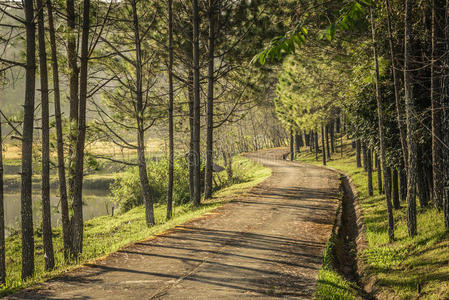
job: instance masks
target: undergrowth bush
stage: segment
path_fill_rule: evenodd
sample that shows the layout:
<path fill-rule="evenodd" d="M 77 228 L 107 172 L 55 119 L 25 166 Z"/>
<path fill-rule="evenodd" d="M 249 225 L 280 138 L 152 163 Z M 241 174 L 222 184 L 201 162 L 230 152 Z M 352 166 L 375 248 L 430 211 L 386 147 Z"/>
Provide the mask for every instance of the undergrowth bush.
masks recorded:
<path fill-rule="evenodd" d="M 120 212 L 125 212 L 135 207 L 143 204 L 142 192 L 140 182 L 138 167 L 132 167 L 115 179 L 110 188 L 114 201 L 120 208 Z M 154 203 L 164 202 L 166 198 L 168 178 L 168 159 L 163 159 L 159 161 L 149 161 L 147 164 L 147 171 L 150 187 L 150 192 Z M 188 163 L 185 158 L 177 158 L 174 163 L 174 175 L 173 200 L 175 204 L 182 204 L 188 202 L 189 198 L 189 178 Z"/>

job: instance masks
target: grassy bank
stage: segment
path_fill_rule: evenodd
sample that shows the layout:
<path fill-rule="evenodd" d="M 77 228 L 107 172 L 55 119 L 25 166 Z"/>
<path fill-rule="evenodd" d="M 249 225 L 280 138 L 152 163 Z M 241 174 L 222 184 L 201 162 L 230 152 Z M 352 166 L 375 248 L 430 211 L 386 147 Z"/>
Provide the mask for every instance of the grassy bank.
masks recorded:
<path fill-rule="evenodd" d="M 335 255 L 335 235 L 332 235 L 324 250 L 323 257 L 323 266 L 319 273 L 315 296 L 316 299 L 340 299 L 349 300 L 358 299 L 358 295 L 357 288 L 354 283 L 347 281 L 337 270 L 335 263 L 336 260 Z"/>
<path fill-rule="evenodd" d="M 340 149 L 333 155 L 333 159 L 328 162 L 328 166 L 343 171 L 352 178 L 360 194 L 360 203 L 364 216 L 366 227 L 366 235 L 370 247 L 360 255 L 366 265 L 366 276 L 376 275 L 377 279 L 375 286 L 376 296 L 382 299 L 449 299 L 449 236 L 445 231 L 442 213 L 432 208 L 418 208 L 418 235 L 413 238 L 408 237 L 406 222 L 406 202 L 401 202 L 402 208 L 394 211 L 396 240 L 392 243 L 388 243 L 387 224 L 387 215 L 384 195 L 379 195 L 377 191 L 370 198 L 367 188 L 367 173 L 356 167 L 355 154 L 348 142 L 343 147 L 343 154 L 341 158 Z M 298 156 L 298 160 L 312 164 L 321 165 L 321 156 L 317 162 L 314 154 L 305 151 Z M 377 187 L 377 176 L 373 176 L 373 185 Z M 325 270 L 319 275 L 324 276 Z"/>
<path fill-rule="evenodd" d="M 51 272 L 44 272 L 44 263 L 41 232 L 37 231 L 35 235 L 35 257 L 36 269 L 34 278 L 25 282 L 20 280 L 21 264 L 21 239 L 19 234 L 8 238 L 6 244 L 7 282 L 5 286 L 1 287 L 0 296 L 6 295 L 28 286 L 56 276 L 70 269 L 113 252 L 130 243 L 138 241 L 163 232 L 187 221 L 205 214 L 243 192 L 258 184 L 271 175 L 271 170 L 240 156 L 235 158 L 233 164 L 236 172 L 245 174 L 245 180 L 222 189 L 216 192 L 212 200 L 206 202 L 199 208 L 193 207 L 189 204 L 174 207 L 174 218 L 165 223 L 166 205 L 155 205 L 155 213 L 156 225 L 150 228 L 145 225 L 144 207 L 137 207 L 125 213 L 113 216 L 103 216 L 85 222 L 84 233 L 84 248 L 79 262 L 65 263 L 63 258 L 62 235 L 61 228 L 55 228 L 53 237 L 55 251 L 56 269 Z"/>

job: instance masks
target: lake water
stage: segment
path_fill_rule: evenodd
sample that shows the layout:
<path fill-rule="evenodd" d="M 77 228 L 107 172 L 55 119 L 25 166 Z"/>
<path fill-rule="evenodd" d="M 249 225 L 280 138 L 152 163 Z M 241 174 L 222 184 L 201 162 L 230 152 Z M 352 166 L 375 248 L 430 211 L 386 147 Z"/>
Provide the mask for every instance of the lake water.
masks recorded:
<path fill-rule="evenodd" d="M 112 204 L 112 200 L 110 196 L 109 191 L 105 190 L 87 189 L 83 189 L 83 217 L 85 221 L 102 215 L 111 214 Z M 9 235 L 10 230 L 7 228 L 20 229 L 20 193 L 4 193 L 5 215 L 6 235 Z M 51 194 L 52 223 L 52 227 L 61 226 L 61 219 L 60 210 L 59 195 Z M 33 191 L 33 220 L 35 224 L 41 224 L 41 207 L 42 207 L 40 191 L 35 191 L 35 194 Z"/>

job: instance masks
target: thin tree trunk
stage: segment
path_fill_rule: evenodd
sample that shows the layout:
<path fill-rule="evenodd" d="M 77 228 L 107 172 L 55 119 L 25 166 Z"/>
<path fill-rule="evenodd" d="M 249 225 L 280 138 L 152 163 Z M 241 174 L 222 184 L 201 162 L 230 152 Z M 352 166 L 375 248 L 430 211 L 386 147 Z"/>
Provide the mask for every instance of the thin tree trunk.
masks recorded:
<path fill-rule="evenodd" d="M 64 157 L 63 133 L 62 124 L 60 99 L 59 72 L 55 31 L 53 17 L 53 10 L 51 1 L 47 1 L 48 20 L 49 26 L 50 41 L 52 61 L 54 103 L 56 128 L 57 150 L 58 169 L 59 181 L 59 188 L 61 208 L 61 214 L 63 233 L 64 257 L 67 261 L 71 246 L 70 228 L 70 224 L 68 208 L 68 203 Z"/>
<path fill-rule="evenodd" d="M 77 60 L 78 56 L 77 49 L 77 40 L 76 23 L 77 25 L 75 10 L 75 5 L 74 0 L 66 0 L 67 24 L 69 31 L 67 35 L 67 58 L 69 73 L 69 96 L 70 110 L 69 117 L 70 121 L 69 130 L 68 166 L 68 198 L 73 202 L 74 200 L 73 195 L 75 171 L 75 157 L 74 150 L 76 146 L 78 121 L 79 85 L 79 70 Z"/>
<path fill-rule="evenodd" d="M 392 176 L 393 193 L 392 197 L 393 201 L 393 205 L 395 209 L 400 209 L 399 192 L 399 181 L 398 170 L 394 168 Z"/>
<path fill-rule="evenodd" d="M 362 154 L 363 162 L 363 166 L 365 173 L 367 170 L 367 162 L 368 158 L 367 151 L 367 145 L 365 141 L 361 141 Z"/>
<path fill-rule="evenodd" d="M 322 159 L 323 165 L 326 165 L 326 154 L 325 137 L 325 132 L 323 124 L 321 127 L 321 134 L 322 150 Z"/>
<path fill-rule="evenodd" d="M 378 157 L 377 153 L 375 158 L 377 162 L 377 169 L 378 185 L 378 189 L 379 195 L 384 193 L 383 186 L 382 174 L 383 168 L 379 159 L 379 155 Z"/>
<path fill-rule="evenodd" d="M 325 127 L 325 134 L 326 148 L 326 152 L 328 160 L 332 159 L 331 158 L 330 148 L 329 143 L 329 126 L 328 123 Z"/>
<path fill-rule="evenodd" d="M 417 159 L 417 185 L 419 197 L 418 197 L 421 209 L 422 208 L 424 208 L 428 206 L 430 193 L 429 188 L 426 181 L 426 174 L 422 161 L 422 149 L 420 149 L 419 154 L 419 159 Z"/>
<path fill-rule="evenodd" d="M 145 155 L 145 140 L 144 136 L 145 132 L 144 117 L 143 92 L 142 57 L 139 20 L 137 13 L 137 4 L 136 0 L 131 1 L 133 15 L 134 31 L 134 37 L 136 61 L 136 119 L 137 123 L 138 155 L 138 163 L 140 182 L 142 191 L 142 195 L 144 199 L 146 223 L 148 227 L 155 225 L 153 203 L 151 197 L 150 188 L 147 171 L 147 167 Z"/>
<path fill-rule="evenodd" d="M 45 270 L 50 270 L 54 268 L 54 256 L 52 236 L 51 219 L 50 194 L 50 145 L 49 112 L 48 85 L 47 59 L 46 54 L 45 32 L 44 21 L 44 6 L 42 0 L 37 0 L 38 14 L 38 35 L 40 76 L 41 92 L 41 106 L 42 140 L 42 168 L 41 172 L 42 178 L 42 230 L 45 265 Z"/>
<path fill-rule="evenodd" d="M 331 152 L 334 153 L 335 151 L 335 147 L 334 142 L 335 138 L 334 129 L 335 131 L 334 125 L 334 121 L 333 121 L 329 123 L 330 138 Z"/>
<path fill-rule="evenodd" d="M 78 114 L 78 127 L 75 158 L 75 172 L 73 194 L 73 207 L 72 230 L 72 255 L 77 259 L 83 248 L 83 222 L 82 199 L 83 172 L 84 162 L 84 153 L 86 130 L 86 115 L 87 93 L 88 67 L 88 48 L 90 24 L 90 0 L 83 0 L 83 19 L 82 30 L 81 49 L 80 72 L 80 82 Z"/>
<path fill-rule="evenodd" d="M 404 55 L 404 78 L 405 100 L 406 113 L 407 131 L 407 147 L 408 151 L 407 176 L 407 223 L 409 236 L 414 237 L 417 233 L 416 201 L 416 184 L 417 162 L 417 148 L 415 138 L 415 130 L 416 132 L 414 101 L 412 92 L 411 75 L 410 67 L 412 53 L 411 36 L 411 16 L 413 1 L 411 0 L 406 0 L 405 19 L 405 30 L 404 34 L 405 38 Z"/>
<path fill-rule="evenodd" d="M 293 161 L 294 159 L 294 136 L 293 131 L 294 130 L 290 129 L 290 160 Z"/>
<path fill-rule="evenodd" d="M 373 196 L 373 187 L 372 170 L 372 153 L 371 149 L 368 149 L 368 154 L 367 156 L 368 160 L 367 165 L 368 165 L 367 169 L 368 177 L 368 188 L 369 196 Z"/>
<path fill-rule="evenodd" d="M 361 168 L 362 167 L 361 158 L 361 142 L 359 138 L 356 142 L 356 160 L 357 168 Z"/>
<path fill-rule="evenodd" d="M 396 71 L 396 61 L 394 49 L 393 44 L 393 39 L 391 21 L 391 13 L 390 0 L 386 0 L 387 10 L 387 20 L 389 40 L 389 45 L 391 64 L 393 78 L 394 90 L 396 109 L 396 116 L 400 135 L 400 139 L 402 152 L 402 156 L 403 162 L 406 167 L 407 163 L 407 151 L 406 132 L 406 128 L 403 123 L 404 118 L 402 108 L 400 101 L 399 90 L 399 82 L 398 77 Z"/>
<path fill-rule="evenodd" d="M 314 142 L 315 140 L 315 152 L 316 160 L 318 160 L 319 145 L 318 142 L 319 144 L 318 139 L 318 133 L 319 132 L 315 131 Z"/>
<path fill-rule="evenodd" d="M 406 201 L 407 197 L 407 176 L 406 171 L 402 163 L 401 163 L 399 168 L 400 186 L 400 196 L 402 201 Z"/>
<path fill-rule="evenodd" d="M 209 35 L 208 40 L 209 44 L 208 61 L 208 85 L 207 108 L 207 125 L 206 148 L 206 155 L 205 178 L 205 198 L 208 199 L 212 197 L 212 179 L 213 151 L 213 131 L 214 99 L 214 60 L 215 34 L 215 0 L 209 0 L 209 9 L 208 13 L 209 23 Z"/>
<path fill-rule="evenodd" d="M 167 202 L 167 206 L 166 219 L 168 220 L 172 218 L 173 194 L 174 172 L 174 136 L 173 117 L 174 101 L 173 78 L 173 0 L 168 0 L 168 15 L 169 17 L 168 21 L 169 41 L 168 45 L 169 55 L 168 74 L 169 86 L 169 103 L 168 112 L 169 134 L 169 158 L 168 179 Z"/>
<path fill-rule="evenodd" d="M 194 168 L 193 172 L 194 186 L 194 197 L 193 202 L 195 206 L 199 206 L 201 201 L 200 180 L 200 103 L 200 77 L 199 54 L 199 11 L 198 0 L 192 0 L 193 12 L 193 65 L 193 96 L 193 142 Z"/>
<path fill-rule="evenodd" d="M 377 105 L 378 115 L 379 139 L 380 143 L 380 155 L 381 167 L 383 170 L 383 176 L 385 180 L 386 199 L 388 218 L 388 233 L 390 242 L 394 241 L 394 223 L 392 206 L 391 199 L 391 189 L 389 188 L 391 181 L 389 172 L 388 167 L 386 163 L 386 156 L 384 130 L 384 126 L 383 122 L 384 116 L 383 105 L 380 90 L 379 81 L 380 77 L 379 72 L 379 68 L 377 52 L 377 45 L 376 30 L 374 20 L 373 11 L 372 8 L 370 12 L 371 16 L 371 27 L 372 31 L 373 51 L 374 61 L 376 72 L 376 81 L 375 79 Z"/>
<path fill-rule="evenodd" d="M 301 146 L 302 142 L 302 138 L 301 134 L 295 134 L 295 153 L 300 153 L 300 149 L 302 145 Z"/>
<path fill-rule="evenodd" d="M 449 145 L 449 90 L 448 92 L 449 86 L 449 70 L 446 66 L 443 70 L 442 75 L 442 96 L 440 100 L 442 107 L 442 118 L 441 122 L 442 126 L 441 130 L 443 135 L 442 139 L 445 145 Z M 444 148 L 443 159 L 444 163 L 443 174 L 444 172 L 445 185 L 443 203 L 443 210 L 445 226 L 447 231 L 449 231 L 449 187 L 448 189 L 449 181 L 449 156 L 448 149 Z M 444 49 L 447 54 L 449 51 L 449 0 L 446 0 L 445 8 L 444 39 Z M 446 54 L 444 62 L 447 67 L 449 65 L 449 58 Z"/>
<path fill-rule="evenodd" d="M 193 100 L 193 70 L 189 69 L 188 78 L 188 86 L 189 108 L 189 128 L 190 136 L 188 161 L 189 159 L 189 187 L 190 199 L 193 203 L 194 195 L 194 158 L 195 160 L 194 151 L 194 146 L 193 142 L 194 138 L 194 133 Z M 245 151 L 240 151 L 243 152 Z"/>
<path fill-rule="evenodd" d="M 22 142 L 22 157 L 21 180 L 21 216 L 22 238 L 22 279 L 32 277 L 34 273 L 34 236 L 33 227 L 32 204 L 32 156 L 33 140 L 34 118 L 35 88 L 35 67 L 36 63 L 35 54 L 35 36 L 34 13 L 33 0 L 24 0 L 24 6 L 26 33 L 26 67 L 25 90 L 24 116 Z"/>
<path fill-rule="evenodd" d="M 3 143 L 1 115 L 0 118 L 0 286 L 6 282 L 6 276 L 5 253 L 5 225 L 4 204 L 4 182 L 3 177 L 4 173 L 3 164 Z"/>
<path fill-rule="evenodd" d="M 438 139 L 442 137 L 441 130 L 441 118 L 442 120 L 440 97 L 441 91 L 440 93 L 441 84 L 440 79 L 441 75 L 437 66 L 437 61 L 440 55 L 437 43 L 440 36 L 440 31 L 437 22 L 438 17 L 437 13 L 443 6 L 440 1 L 432 0 L 432 47 L 431 70 L 431 104 L 432 126 L 432 167 L 433 189 L 433 198 L 434 204 L 437 208 L 441 209 L 443 205 L 443 200 L 444 178 L 442 167 L 444 163 L 443 160 L 443 151 L 441 143 Z"/>

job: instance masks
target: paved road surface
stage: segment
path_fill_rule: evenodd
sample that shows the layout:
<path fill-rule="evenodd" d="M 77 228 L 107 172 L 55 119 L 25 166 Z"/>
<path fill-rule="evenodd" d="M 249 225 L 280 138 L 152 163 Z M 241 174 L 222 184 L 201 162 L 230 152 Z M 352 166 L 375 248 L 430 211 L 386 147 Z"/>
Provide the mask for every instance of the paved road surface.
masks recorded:
<path fill-rule="evenodd" d="M 111 255 L 107 258 L 40 285 L 37 289 L 22 291 L 9 299 L 200 299 L 282 298 L 311 299 L 316 285 L 317 275 L 321 266 L 322 252 L 332 230 L 337 202 L 339 181 L 337 175 L 328 170 L 303 164 L 280 160 L 281 149 L 257 152 L 249 156 L 273 169 L 272 176 L 246 194 L 214 211 L 211 215 L 189 222 L 165 235 L 136 244 Z"/>

